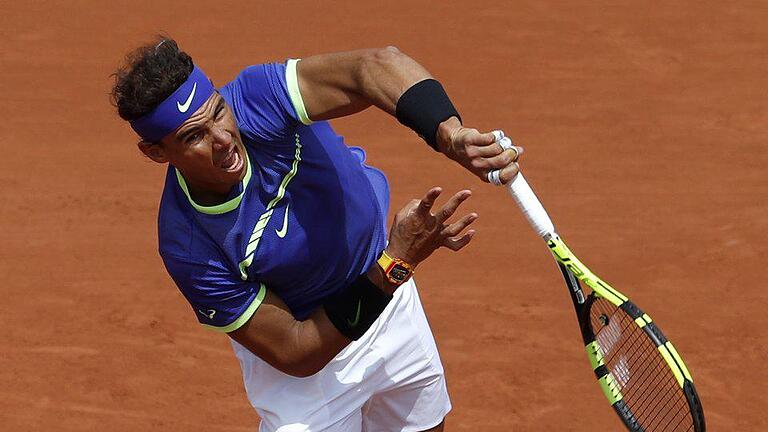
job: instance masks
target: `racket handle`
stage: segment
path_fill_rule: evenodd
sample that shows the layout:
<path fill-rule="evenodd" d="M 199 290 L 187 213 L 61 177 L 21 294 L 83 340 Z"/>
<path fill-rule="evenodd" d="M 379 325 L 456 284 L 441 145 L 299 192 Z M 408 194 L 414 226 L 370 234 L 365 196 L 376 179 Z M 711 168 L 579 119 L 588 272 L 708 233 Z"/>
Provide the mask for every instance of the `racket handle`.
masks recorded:
<path fill-rule="evenodd" d="M 555 234 L 554 225 L 541 203 L 534 193 L 520 171 L 515 178 L 508 184 L 508 189 L 510 193 L 530 224 L 539 236 L 544 237 L 549 234 Z"/>

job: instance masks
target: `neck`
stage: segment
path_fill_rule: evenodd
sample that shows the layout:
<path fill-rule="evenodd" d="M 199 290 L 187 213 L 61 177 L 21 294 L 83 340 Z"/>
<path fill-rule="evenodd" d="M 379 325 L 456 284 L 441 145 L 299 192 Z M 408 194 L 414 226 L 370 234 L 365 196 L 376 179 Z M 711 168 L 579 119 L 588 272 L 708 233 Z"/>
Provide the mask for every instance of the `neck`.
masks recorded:
<path fill-rule="evenodd" d="M 218 187 L 196 185 L 190 184 L 187 179 L 189 193 L 193 200 L 198 204 L 206 207 L 218 205 L 226 202 L 230 192 L 234 186 L 234 185 L 225 186 L 217 185 Z"/>

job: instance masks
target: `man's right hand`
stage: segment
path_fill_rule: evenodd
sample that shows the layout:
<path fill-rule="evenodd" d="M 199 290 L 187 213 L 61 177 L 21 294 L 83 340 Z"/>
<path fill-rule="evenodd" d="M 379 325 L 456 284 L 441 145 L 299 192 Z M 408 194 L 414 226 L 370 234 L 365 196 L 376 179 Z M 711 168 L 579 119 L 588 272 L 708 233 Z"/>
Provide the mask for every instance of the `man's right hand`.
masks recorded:
<path fill-rule="evenodd" d="M 448 224 L 448 220 L 463 202 L 471 196 L 471 191 L 463 190 L 455 194 L 440 208 L 432 212 L 436 200 L 443 190 L 438 187 L 432 187 L 421 200 L 412 200 L 396 214 L 391 228 L 387 252 L 390 256 L 401 259 L 414 267 L 431 255 L 434 251 L 441 247 L 445 247 L 457 252 L 470 242 L 475 233 L 472 229 L 461 235 L 464 230 L 478 218 L 477 213 L 469 213 L 455 222 Z"/>
<path fill-rule="evenodd" d="M 493 132 L 481 133 L 475 129 L 463 127 L 457 117 L 451 117 L 440 124 L 437 133 L 438 149 L 448 157 L 461 165 L 485 182 L 489 182 L 489 172 L 499 170 L 499 179 L 500 183 L 506 184 L 513 180 L 519 170 L 517 163 L 523 152 L 523 148 L 519 146 L 513 146 L 511 141 L 509 141 L 511 148 L 506 149 L 500 144 Z"/>

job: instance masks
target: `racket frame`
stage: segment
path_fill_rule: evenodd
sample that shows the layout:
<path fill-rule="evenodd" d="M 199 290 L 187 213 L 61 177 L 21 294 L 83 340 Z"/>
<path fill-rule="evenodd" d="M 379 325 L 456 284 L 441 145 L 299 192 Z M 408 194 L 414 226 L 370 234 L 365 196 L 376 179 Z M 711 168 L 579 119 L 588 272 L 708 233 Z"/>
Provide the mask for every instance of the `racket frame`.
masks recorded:
<path fill-rule="evenodd" d="M 642 432 L 643 428 L 623 399 L 620 384 L 604 363 L 603 351 L 596 338 L 590 322 L 590 297 L 585 295 L 580 282 L 589 287 L 594 297 L 605 299 L 621 310 L 634 320 L 635 325 L 642 329 L 654 344 L 674 376 L 686 398 L 696 432 L 704 432 L 706 428 L 700 401 L 695 389 L 690 372 L 675 348 L 649 316 L 620 292 L 612 287 L 592 272 L 573 254 L 565 243 L 556 233 L 544 235 L 545 241 L 557 263 L 567 285 L 575 308 L 587 356 L 603 393 L 629 431 Z"/>
<path fill-rule="evenodd" d="M 621 310 L 634 320 L 634 324 L 641 328 L 654 344 L 674 376 L 686 398 L 692 419 L 695 432 L 705 432 L 706 428 L 701 402 L 696 392 L 690 372 L 675 348 L 649 316 L 633 303 L 624 295 L 597 276 L 576 257 L 555 231 L 554 224 L 520 171 L 507 187 L 509 192 L 536 233 L 544 239 L 559 267 L 567 285 L 576 311 L 587 356 L 605 396 L 625 425 L 631 432 L 643 432 L 644 430 L 624 400 L 619 383 L 605 364 L 602 349 L 596 339 L 589 320 L 589 297 L 585 296 L 580 282 L 592 289 L 591 296 L 605 299 Z"/>

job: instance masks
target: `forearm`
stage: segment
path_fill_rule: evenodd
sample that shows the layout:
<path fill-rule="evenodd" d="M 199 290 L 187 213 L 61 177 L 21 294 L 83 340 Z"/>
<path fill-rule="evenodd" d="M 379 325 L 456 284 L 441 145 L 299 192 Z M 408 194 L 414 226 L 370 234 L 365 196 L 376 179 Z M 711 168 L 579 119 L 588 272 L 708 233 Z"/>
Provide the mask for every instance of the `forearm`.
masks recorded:
<path fill-rule="evenodd" d="M 256 355 L 277 369 L 289 375 L 303 377 L 316 373 L 335 357 L 339 352 L 351 342 L 352 338 L 344 335 L 329 317 L 329 303 L 346 299 L 338 294 L 326 300 L 326 304 L 317 308 L 308 318 L 302 321 L 296 320 L 287 306 L 276 294 L 268 291 L 265 299 L 257 311 L 243 326 L 228 335 Z M 376 289 L 390 295 L 395 289 L 383 276 L 378 265 L 374 265 L 367 274 Z M 380 311 L 371 315 L 369 307 L 363 307 L 363 316 L 358 315 L 356 322 L 369 324 L 379 315 Z M 342 312 L 341 323 L 351 316 L 355 318 L 355 311 L 347 308 L 330 307 L 333 310 Z M 362 334 L 368 327 L 358 327 L 358 334 Z M 360 290 L 360 285 L 346 288 L 356 290 Z"/>
<path fill-rule="evenodd" d="M 321 369 L 345 347 L 349 344 L 350 340 L 340 333 L 329 320 L 322 307 L 317 308 L 306 320 L 300 321 L 296 320 L 286 305 L 273 292 L 268 292 L 266 298 L 254 315 L 241 327 L 229 334 L 230 337 L 276 369 L 291 376 L 304 377 L 312 375 Z"/>
<path fill-rule="evenodd" d="M 292 329 L 293 335 L 289 344 L 288 352 L 281 367 L 282 372 L 296 376 L 308 376 L 314 374 L 325 366 L 343 349 L 352 341 L 342 334 L 334 325 L 329 318 L 325 309 L 321 307 L 316 309 L 306 321 L 296 321 Z M 366 273 L 366 277 L 385 293 L 392 295 L 396 288 L 386 278 L 378 265 L 373 265 L 370 270 Z"/>
<path fill-rule="evenodd" d="M 358 304 L 356 322 L 365 323 L 356 336 L 345 336 L 340 329 L 336 327 L 329 315 L 334 308 L 327 303 L 313 312 L 309 319 L 296 323 L 293 341 L 294 353 L 292 362 L 294 371 L 300 374 L 312 374 L 319 370 L 335 357 L 340 351 L 350 343 L 350 337 L 359 337 L 379 315 L 397 287 L 386 278 L 380 266 L 373 264 L 364 277 L 373 284 L 372 288 L 379 290 L 386 294 L 387 298 L 379 297 L 382 302 L 379 307 L 372 313 L 368 307 L 363 307 L 365 317 L 360 315 L 360 308 Z M 360 292 L 364 291 L 363 287 L 357 282 L 346 289 Z M 342 301 L 341 296 L 337 295 L 329 299 L 330 302 Z M 364 304 L 370 305 L 374 299 L 370 297 L 362 299 Z M 345 310 L 343 320 L 350 319 L 351 315 Z"/>
<path fill-rule="evenodd" d="M 339 332 L 330 321 L 323 308 L 319 307 L 313 312 L 308 319 L 301 321 L 296 321 L 293 327 L 293 337 L 291 341 L 286 341 L 286 356 L 279 369 L 288 375 L 303 377 L 313 375 L 323 368 L 343 349 L 352 341 Z"/>

